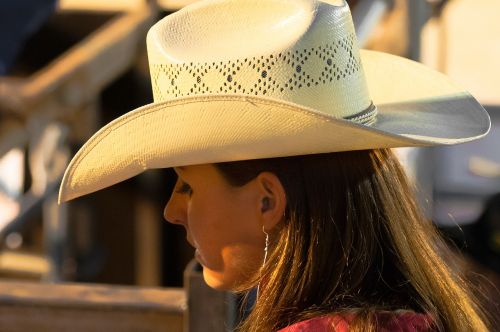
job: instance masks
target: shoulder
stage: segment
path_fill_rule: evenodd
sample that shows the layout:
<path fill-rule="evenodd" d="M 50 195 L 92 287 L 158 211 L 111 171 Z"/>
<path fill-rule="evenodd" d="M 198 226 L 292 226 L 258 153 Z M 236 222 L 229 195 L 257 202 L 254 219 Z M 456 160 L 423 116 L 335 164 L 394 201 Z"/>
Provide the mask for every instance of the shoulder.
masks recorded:
<path fill-rule="evenodd" d="M 435 331 L 433 327 L 431 315 L 421 314 L 406 311 L 404 312 L 382 312 L 376 314 L 376 331 L 412 332 L 428 332 Z M 278 331 L 279 332 L 348 332 L 350 323 L 354 321 L 356 317 L 353 316 L 327 315 L 328 316 L 320 316 L 293 324 Z"/>
<path fill-rule="evenodd" d="M 377 316 L 378 327 L 383 331 L 412 332 L 427 332 L 436 331 L 435 326 L 433 323 L 434 321 L 430 314 L 421 314 L 410 311 L 402 311 L 400 312 L 386 312 L 378 313 Z"/>

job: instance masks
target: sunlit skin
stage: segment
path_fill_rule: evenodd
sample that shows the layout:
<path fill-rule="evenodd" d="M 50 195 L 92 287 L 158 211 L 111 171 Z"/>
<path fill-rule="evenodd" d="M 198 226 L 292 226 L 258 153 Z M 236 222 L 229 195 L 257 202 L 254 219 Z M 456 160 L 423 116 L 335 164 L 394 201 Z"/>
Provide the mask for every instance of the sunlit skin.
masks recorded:
<path fill-rule="evenodd" d="M 212 164 L 175 168 L 178 178 L 170 199 L 165 208 L 164 215 L 165 219 L 172 223 L 181 225 L 186 229 L 188 242 L 196 249 L 196 257 L 203 267 L 204 278 L 208 285 L 215 289 L 226 290 L 234 290 L 249 279 L 253 274 L 258 273 L 263 261 L 265 242 L 265 235 L 262 228 L 270 229 L 280 221 L 278 209 L 282 209 L 285 203 L 281 185 L 275 176 L 270 173 L 262 173 L 255 179 L 241 187 L 232 187 Z M 263 197 L 272 197 L 272 203 L 269 211 L 262 211 L 262 201 Z"/>

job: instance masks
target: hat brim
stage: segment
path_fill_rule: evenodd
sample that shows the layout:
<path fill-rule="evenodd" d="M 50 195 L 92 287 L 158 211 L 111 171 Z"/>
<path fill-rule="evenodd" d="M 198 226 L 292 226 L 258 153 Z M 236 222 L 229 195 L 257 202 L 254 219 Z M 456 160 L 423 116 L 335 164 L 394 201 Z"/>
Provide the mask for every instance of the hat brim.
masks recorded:
<path fill-rule="evenodd" d="M 96 133 L 77 153 L 66 170 L 59 192 L 59 202 L 67 201 L 107 187 L 137 175 L 148 169 L 230 161 L 354 150 L 408 146 L 424 146 L 461 143 L 477 139 L 487 134 L 490 127 L 490 119 L 483 107 L 467 92 L 453 83 L 445 76 L 418 63 L 399 57 L 383 53 L 361 50 L 361 57 L 372 99 L 378 110 L 376 123 L 367 126 L 332 117 L 303 106 L 268 98 L 243 95 L 207 95 L 181 98 L 161 103 L 153 103 L 134 110 L 111 122 Z"/>

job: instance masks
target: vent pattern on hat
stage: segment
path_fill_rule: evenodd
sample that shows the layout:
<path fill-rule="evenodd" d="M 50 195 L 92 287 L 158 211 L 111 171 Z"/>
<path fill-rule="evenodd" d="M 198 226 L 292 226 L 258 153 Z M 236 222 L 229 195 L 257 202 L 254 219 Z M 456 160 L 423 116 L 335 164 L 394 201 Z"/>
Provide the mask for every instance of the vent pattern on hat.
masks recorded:
<path fill-rule="evenodd" d="M 186 96 L 213 94 L 243 94 L 281 98 L 285 95 L 310 88 L 316 88 L 320 86 L 335 88 L 336 85 L 343 84 L 354 76 L 359 75 L 361 71 L 361 65 L 358 52 L 352 52 L 355 45 L 355 37 L 353 33 L 343 38 L 315 47 L 291 50 L 281 53 L 227 61 L 196 63 L 185 63 L 151 64 L 151 72 L 153 91 L 155 102 L 160 102 Z M 365 113 L 361 118 L 363 123 L 371 122 L 375 115 L 376 108 L 366 117 L 366 110 L 358 110 Z M 351 117 L 354 121 L 359 118 Z"/>
<path fill-rule="evenodd" d="M 352 50 L 355 36 L 351 35 L 335 42 L 314 48 L 290 51 L 279 54 L 226 61 L 196 64 L 192 63 L 172 64 L 160 64 L 152 65 L 152 75 L 155 100 L 160 101 L 178 97 L 202 94 L 227 93 L 240 93 L 254 95 L 271 95 L 289 90 L 304 88 L 321 84 L 336 84 L 335 81 L 341 81 L 360 70 L 360 59 L 354 57 Z M 275 66 L 288 66 L 288 77 L 284 77 L 282 69 L 275 74 Z M 248 81 L 248 71 L 254 71 L 254 80 Z M 311 68 L 309 63 L 317 67 L 321 63 L 323 68 Z M 339 52 L 344 52 L 349 55 L 336 56 Z M 213 76 L 218 77 L 214 83 Z M 246 79 L 239 80 L 240 76 Z M 342 59 L 341 63 L 336 59 Z"/>

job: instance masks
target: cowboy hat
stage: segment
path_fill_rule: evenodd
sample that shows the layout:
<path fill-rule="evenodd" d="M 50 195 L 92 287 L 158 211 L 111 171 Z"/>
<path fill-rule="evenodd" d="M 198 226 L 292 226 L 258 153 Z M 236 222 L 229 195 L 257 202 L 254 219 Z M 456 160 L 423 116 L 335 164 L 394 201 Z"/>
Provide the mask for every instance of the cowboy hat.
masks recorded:
<path fill-rule="evenodd" d="M 443 75 L 410 60 L 378 52 L 359 50 L 349 9 L 345 1 L 291 0 L 214 0 L 198 2 L 164 18 L 148 31 L 147 44 L 154 98 L 154 102 L 123 115 L 98 131 L 77 153 L 67 168 L 60 188 L 59 201 L 63 202 L 104 188 L 134 176 L 148 169 L 230 161 L 354 150 L 408 146 L 426 146 L 467 142 L 482 137 L 490 130 L 489 115 L 472 96 Z"/>

